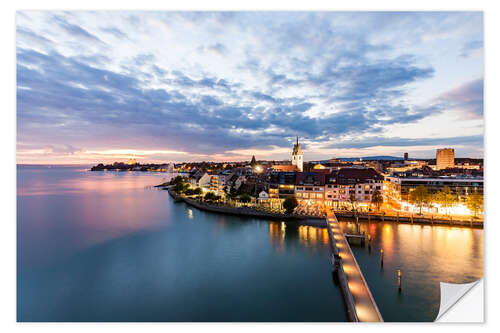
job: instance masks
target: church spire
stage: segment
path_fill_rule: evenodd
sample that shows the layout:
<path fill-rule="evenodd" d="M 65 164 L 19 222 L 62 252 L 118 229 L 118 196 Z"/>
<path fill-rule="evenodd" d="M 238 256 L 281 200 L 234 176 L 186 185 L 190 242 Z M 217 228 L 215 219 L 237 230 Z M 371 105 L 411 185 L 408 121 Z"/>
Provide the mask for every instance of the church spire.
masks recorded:
<path fill-rule="evenodd" d="M 298 142 L 298 135 L 296 138 L 296 143 L 298 147 L 299 140 Z"/>

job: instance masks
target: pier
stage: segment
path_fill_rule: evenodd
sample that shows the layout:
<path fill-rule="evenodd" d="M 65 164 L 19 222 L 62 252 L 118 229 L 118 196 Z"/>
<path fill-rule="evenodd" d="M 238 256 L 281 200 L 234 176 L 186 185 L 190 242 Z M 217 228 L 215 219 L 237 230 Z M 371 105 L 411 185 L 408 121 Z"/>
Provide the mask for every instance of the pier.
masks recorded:
<path fill-rule="evenodd" d="M 360 269 L 349 245 L 337 219 L 333 212 L 328 212 L 326 223 L 332 249 L 332 263 L 335 273 L 338 278 L 346 306 L 348 316 L 350 321 L 371 322 L 384 322 L 375 301 Z"/>

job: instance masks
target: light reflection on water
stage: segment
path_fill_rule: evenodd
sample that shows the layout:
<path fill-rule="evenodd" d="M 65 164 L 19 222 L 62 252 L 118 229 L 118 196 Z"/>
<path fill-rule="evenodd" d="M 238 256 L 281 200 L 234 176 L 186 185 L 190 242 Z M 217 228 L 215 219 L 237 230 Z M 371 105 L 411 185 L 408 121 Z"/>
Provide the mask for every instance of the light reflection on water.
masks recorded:
<path fill-rule="evenodd" d="M 174 203 L 166 191 L 148 187 L 162 182 L 164 174 L 121 172 L 90 172 L 72 168 L 19 168 L 18 172 L 17 273 L 17 312 L 19 321 L 345 321 L 346 317 L 340 291 L 332 284 L 328 259 L 328 249 L 315 245 L 319 238 L 317 230 L 287 227 L 282 224 L 270 224 L 264 220 L 214 214 L 200 211 L 181 203 Z M 277 242 L 273 239 L 270 226 L 276 226 Z"/>
<path fill-rule="evenodd" d="M 413 321 L 422 320 L 433 321 L 439 312 L 440 294 L 439 282 L 460 283 L 467 283 L 475 281 L 483 276 L 483 263 L 484 257 L 483 230 L 463 227 L 430 225 L 384 223 L 385 222 L 371 223 L 360 223 L 360 231 L 368 233 L 372 237 L 371 252 L 367 246 L 361 247 L 352 246 L 353 251 L 374 296 L 384 319 L 388 321 Z M 342 229 L 351 233 L 355 228 L 355 223 L 351 221 L 341 221 Z M 397 269 L 402 270 L 402 294 L 397 293 Z M 380 249 L 384 250 L 384 263 L 382 268 L 380 262 Z"/>
<path fill-rule="evenodd" d="M 202 212 L 182 204 L 174 204 L 165 191 L 148 188 L 165 180 L 165 174 L 138 173 L 90 172 L 75 168 L 35 169 L 18 169 L 18 281 L 19 315 L 26 320 L 167 320 L 285 320 L 333 321 L 346 320 L 339 289 L 331 283 L 328 234 L 326 229 L 220 215 Z M 372 248 L 352 246 L 353 251 L 385 320 L 390 321 L 432 321 L 437 314 L 439 303 L 439 282 L 464 283 L 481 278 L 483 271 L 483 230 L 469 228 L 385 223 L 360 223 L 360 231 L 371 234 Z M 403 289 L 400 295 L 397 291 L 397 268 L 403 271 Z M 340 221 L 344 230 L 354 230 L 355 224 L 351 221 Z M 384 268 L 380 267 L 380 251 L 384 248 Z M 179 309 L 179 304 L 191 304 L 185 310 Z M 217 305 L 212 305 L 214 297 L 219 300 Z M 79 259 L 69 261 L 76 253 Z"/>
<path fill-rule="evenodd" d="M 371 249 L 366 246 L 351 246 L 359 265 L 370 288 L 385 321 L 433 321 L 438 314 L 440 299 L 439 282 L 457 283 L 467 283 L 475 281 L 483 276 L 483 260 L 484 256 L 483 239 L 483 230 L 450 226 L 384 223 L 366 223 L 360 222 L 359 230 L 371 236 Z M 328 248 L 328 234 L 326 229 L 307 226 L 280 228 L 279 222 L 270 222 L 269 227 L 270 238 L 277 251 L 283 251 L 286 238 L 295 237 L 308 249 Z M 356 223 L 348 220 L 340 221 L 342 229 L 348 233 L 355 233 Z M 397 291 L 397 269 L 402 271 L 403 288 L 401 295 Z M 384 250 L 384 266 L 380 265 L 380 249 Z"/>

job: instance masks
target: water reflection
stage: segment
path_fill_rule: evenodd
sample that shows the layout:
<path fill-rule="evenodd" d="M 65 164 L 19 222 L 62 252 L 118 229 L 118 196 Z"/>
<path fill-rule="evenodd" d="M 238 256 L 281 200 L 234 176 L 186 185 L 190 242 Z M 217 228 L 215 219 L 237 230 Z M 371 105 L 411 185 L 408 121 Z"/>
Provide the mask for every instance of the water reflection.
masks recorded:
<path fill-rule="evenodd" d="M 475 281 L 483 276 L 483 259 L 484 255 L 483 240 L 483 230 L 451 226 L 384 223 L 362 223 L 358 224 L 360 232 L 365 232 L 371 236 L 371 253 L 366 246 L 352 246 L 352 249 L 375 298 L 385 321 L 397 321 L 434 320 L 438 312 L 440 295 L 439 282 L 460 283 L 467 283 Z M 340 222 L 342 229 L 346 232 L 354 232 L 356 227 L 354 222 L 345 220 Z M 403 285 L 401 295 L 398 291 L 397 269 L 402 271 L 403 277 L 402 281 Z M 384 249 L 384 264 L 381 270 L 380 255 L 380 249 Z"/>
<path fill-rule="evenodd" d="M 165 205 L 165 194 L 160 190 L 147 188 L 174 176 L 163 174 L 117 172 L 90 172 L 81 167 L 38 168 L 20 166 L 18 170 L 17 203 L 19 246 L 19 256 L 21 266 L 49 262 L 70 254 L 76 250 L 89 247 L 106 241 L 139 231 L 165 225 L 165 218 L 168 209 Z M 150 209 L 150 205 L 157 205 L 160 209 Z"/>
<path fill-rule="evenodd" d="M 18 312 L 23 320 L 174 320 L 242 320 L 315 321 L 346 320 L 340 290 L 332 284 L 331 275 L 327 229 L 203 212 L 183 204 L 175 204 L 164 191 L 144 188 L 161 182 L 165 175 L 141 173 L 92 173 L 71 169 L 18 171 L 18 267 Z M 359 230 L 372 236 L 372 253 L 365 247 L 351 247 L 386 321 L 432 321 L 437 313 L 439 302 L 439 282 L 466 283 L 481 277 L 483 272 L 483 230 L 456 227 L 382 223 L 360 223 Z M 397 292 L 397 268 L 403 271 L 403 293 Z M 76 252 L 80 254 L 77 260 L 47 262 L 56 258 L 69 257 Z M 344 230 L 356 231 L 356 225 L 351 221 L 341 221 Z M 379 252 L 382 247 L 385 252 L 384 270 L 380 270 Z"/>
<path fill-rule="evenodd" d="M 18 171 L 22 171 L 22 177 L 18 178 L 17 196 L 22 196 L 59 195 L 68 194 L 73 195 L 77 194 L 96 193 L 102 194 L 116 192 L 121 192 L 139 189 L 156 185 L 170 180 L 175 174 L 159 173 L 131 172 L 117 172 L 113 171 L 97 172 L 89 172 L 88 168 L 82 167 L 77 168 L 73 167 L 41 168 L 39 167 L 35 168 L 27 166 L 18 166 Z"/>
<path fill-rule="evenodd" d="M 298 226 L 291 223 L 287 224 L 284 222 L 279 222 L 269 221 L 269 234 L 271 242 L 276 250 L 277 251 L 284 251 L 285 238 L 288 240 L 296 240 L 297 244 L 313 251 L 320 249 L 324 250 L 329 244 L 329 236 L 326 228 L 322 228 L 310 226 Z M 288 244 L 294 244 L 292 243 L 287 243 Z"/>
<path fill-rule="evenodd" d="M 318 239 L 311 230 L 301 237 L 298 228 L 274 222 L 271 228 L 268 221 L 199 211 L 182 203 L 175 203 L 165 191 L 144 187 L 160 183 L 162 175 L 142 173 L 85 173 L 76 169 L 59 168 L 46 171 L 18 170 L 17 281 L 17 317 L 19 321 L 289 321 L 342 321 L 346 320 L 340 291 L 332 284 L 324 254 L 301 245 L 307 239 Z M 274 243 L 284 249 L 278 255 Z"/>

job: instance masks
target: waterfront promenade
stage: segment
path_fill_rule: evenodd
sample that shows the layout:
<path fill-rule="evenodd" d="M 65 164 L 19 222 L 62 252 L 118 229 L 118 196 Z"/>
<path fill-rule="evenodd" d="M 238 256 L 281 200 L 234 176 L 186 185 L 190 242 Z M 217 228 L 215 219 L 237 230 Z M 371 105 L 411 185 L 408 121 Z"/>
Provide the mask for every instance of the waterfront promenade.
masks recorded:
<path fill-rule="evenodd" d="M 287 214 L 266 212 L 257 210 L 251 207 L 235 207 L 219 204 L 215 204 L 203 202 L 177 194 L 176 192 L 169 188 L 168 192 L 176 202 L 184 202 L 189 205 L 201 210 L 206 211 L 223 214 L 242 216 L 249 217 L 264 218 L 273 220 L 288 221 L 294 222 L 298 224 L 319 227 L 324 227 L 324 216 L 314 216 L 295 214 Z"/>
<path fill-rule="evenodd" d="M 409 223 L 439 225 L 463 226 L 483 228 L 485 222 L 481 219 L 475 219 L 470 217 L 466 220 L 463 216 L 459 217 L 427 214 L 418 214 L 395 212 L 386 212 L 386 211 L 379 213 L 369 212 L 356 212 L 344 210 L 335 210 L 335 214 L 337 217 L 358 219 L 358 220 L 390 222 L 401 223 Z"/>
<path fill-rule="evenodd" d="M 327 226 L 329 230 L 329 234 L 331 239 L 334 255 L 337 254 L 342 259 L 338 266 L 338 270 L 339 282 L 342 289 L 347 310 L 351 321 L 370 322 L 382 322 L 383 320 L 375 301 L 360 269 L 335 215 L 332 211 L 327 214 Z M 348 291 L 343 285 L 343 274 L 347 280 Z"/>

